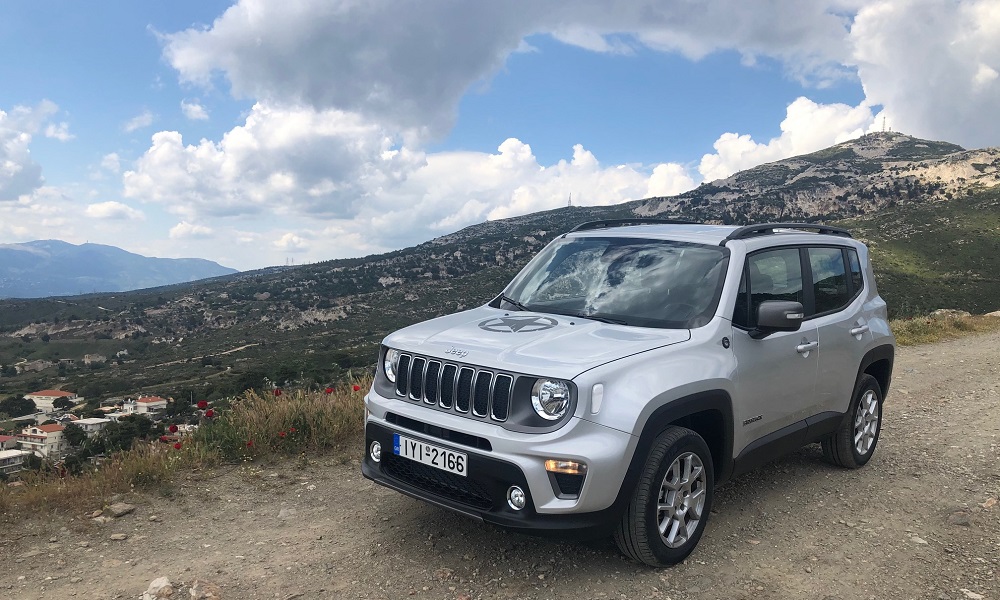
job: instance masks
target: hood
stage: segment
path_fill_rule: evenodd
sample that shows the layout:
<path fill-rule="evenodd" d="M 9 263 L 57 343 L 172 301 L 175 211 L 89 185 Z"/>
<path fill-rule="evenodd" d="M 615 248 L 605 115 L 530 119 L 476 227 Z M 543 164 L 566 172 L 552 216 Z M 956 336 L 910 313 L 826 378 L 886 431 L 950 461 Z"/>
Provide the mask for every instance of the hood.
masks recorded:
<path fill-rule="evenodd" d="M 426 321 L 400 330 L 388 336 L 384 342 L 386 346 L 444 360 L 521 373 L 571 379 L 583 372 L 602 364 L 634 354 L 685 341 L 690 338 L 690 331 L 631 327 L 594 321 L 583 318 L 527 311 L 507 311 L 484 306 L 478 308 Z"/>

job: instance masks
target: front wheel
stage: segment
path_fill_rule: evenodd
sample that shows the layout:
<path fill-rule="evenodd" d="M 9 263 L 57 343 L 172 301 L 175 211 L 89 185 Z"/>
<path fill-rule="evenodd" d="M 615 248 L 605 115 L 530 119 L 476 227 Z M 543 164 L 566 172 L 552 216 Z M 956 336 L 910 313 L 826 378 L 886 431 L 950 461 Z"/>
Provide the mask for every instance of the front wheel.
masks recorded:
<path fill-rule="evenodd" d="M 614 536 L 616 543 L 623 553 L 648 565 L 658 567 L 672 565 L 684 560 L 695 548 L 706 526 L 713 496 L 714 472 L 710 450 L 702 437 L 692 430 L 680 427 L 670 427 L 656 438 L 644 466 L 637 486 Z"/>
<path fill-rule="evenodd" d="M 861 377 L 851 405 L 851 418 L 844 421 L 839 430 L 822 442 L 823 455 L 828 461 L 836 465 L 848 468 L 857 468 L 866 464 L 873 455 L 880 435 L 883 397 L 881 389 L 876 379 L 870 375 L 866 374 Z"/>

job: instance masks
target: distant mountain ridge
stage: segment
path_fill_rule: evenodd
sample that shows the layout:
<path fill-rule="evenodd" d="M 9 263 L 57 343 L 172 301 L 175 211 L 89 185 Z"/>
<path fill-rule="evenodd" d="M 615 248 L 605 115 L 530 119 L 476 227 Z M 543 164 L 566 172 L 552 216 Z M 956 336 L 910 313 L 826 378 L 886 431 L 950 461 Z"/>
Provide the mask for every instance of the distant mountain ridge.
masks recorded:
<path fill-rule="evenodd" d="M 146 257 L 112 246 L 88 243 L 77 245 L 57 240 L 41 240 L 14 244 L 0 244 L 0 298 L 35 298 L 105 292 L 121 292 L 187 282 L 236 273 L 237 271 L 203 259 L 175 259 Z"/>

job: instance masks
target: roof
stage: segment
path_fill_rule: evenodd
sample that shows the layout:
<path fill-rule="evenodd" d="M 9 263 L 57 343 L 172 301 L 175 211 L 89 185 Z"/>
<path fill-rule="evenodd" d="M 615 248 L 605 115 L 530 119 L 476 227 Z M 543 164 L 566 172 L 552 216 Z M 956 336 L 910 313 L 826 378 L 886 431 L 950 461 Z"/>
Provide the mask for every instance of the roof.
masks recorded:
<path fill-rule="evenodd" d="M 62 431 L 64 430 L 64 426 L 57 424 L 50 424 L 46 425 L 40 425 L 36 428 L 46 433 L 52 433 Z"/>
<path fill-rule="evenodd" d="M 63 390 L 42 390 L 26 395 L 29 396 L 36 396 L 51 397 L 56 398 L 70 396 L 77 396 L 74 392 Z"/>
<path fill-rule="evenodd" d="M 81 419 L 75 422 L 75 424 L 80 425 L 93 425 L 105 423 L 110 423 L 112 420 L 105 418 L 87 418 Z"/>
<path fill-rule="evenodd" d="M 19 450 L 2 450 L 0 453 L 0 460 L 11 458 L 17 456 L 21 456 L 31 454 L 29 451 Z"/>
<path fill-rule="evenodd" d="M 150 397 L 141 397 L 136 400 L 136 402 L 143 403 L 148 403 L 167 402 L 167 400 L 163 398 L 156 396 Z"/>
<path fill-rule="evenodd" d="M 14 436 L 2 435 L 0 435 L 0 443 L 6 442 L 11 440 L 14 439 Z"/>
<path fill-rule="evenodd" d="M 749 230 L 751 227 L 745 227 L 705 224 L 658 224 L 648 223 L 583 229 L 566 234 L 575 237 L 602 237 L 651 239 L 664 239 L 701 244 L 725 246 L 731 235 L 740 230 Z M 817 229 L 837 229 L 815 224 L 785 224 L 799 226 L 792 228 L 775 227 L 769 228 L 765 224 L 754 227 L 757 229 L 767 229 L 768 235 L 762 235 L 758 232 L 752 232 L 740 235 L 739 239 L 757 239 L 774 240 L 778 236 L 804 236 L 797 243 L 816 236 L 816 232 L 802 230 L 804 226 Z M 837 235 L 836 239 L 841 242 L 851 238 Z M 826 238 L 835 237 L 825 233 Z"/>

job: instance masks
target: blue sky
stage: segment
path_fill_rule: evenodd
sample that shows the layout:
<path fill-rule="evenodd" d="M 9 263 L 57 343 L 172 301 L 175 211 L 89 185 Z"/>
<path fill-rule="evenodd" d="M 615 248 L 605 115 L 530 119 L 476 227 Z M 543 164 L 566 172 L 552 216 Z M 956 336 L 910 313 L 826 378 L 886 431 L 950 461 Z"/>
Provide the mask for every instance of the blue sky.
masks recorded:
<path fill-rule="evenodd" d="M 675 194 L 754 165 L 819 149 L 888 124 L 898 131 L 973 147 L 1000 145 L 1000 123 L 988 118 L 1000 104 L 1000 6 L 988 0 L 773 0 L 767 1 L 593 0 L 487 3 L 314 0 L 171 1 L 74 3 L 41 1 L 0 4 L 0 161 L 0 244 L 48 238 L 106 243 L 151 256 L 205 257 L 239 269 L 361 255 L 408 246 L 477 222 L 562 206 L 570 193 L 578 204 L 608 204 L 655 195 Z"/>

